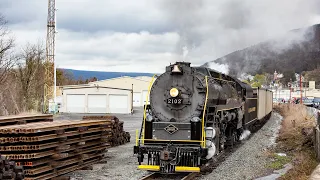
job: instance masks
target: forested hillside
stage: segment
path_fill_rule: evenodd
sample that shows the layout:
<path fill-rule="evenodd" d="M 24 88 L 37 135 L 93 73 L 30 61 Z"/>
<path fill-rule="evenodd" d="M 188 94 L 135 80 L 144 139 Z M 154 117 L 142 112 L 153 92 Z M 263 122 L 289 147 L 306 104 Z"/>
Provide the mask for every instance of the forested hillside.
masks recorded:
<path fill-rule="evenodd" d="M 281 37 L 257 44 L 239 51 L 233 52 L 225 56 L 211 62 L 228 65 L 229 69 L 229 74 L 238 77 L 244 73 L 253 75 L 258 74 L 267 73 L 271 74 L 275 71 L 283 73 L 285 77 L 293 77 L 295 72 L 300 73 L 304 71 L 311 71 L 319 67 L 320 63 L 320 24 L 318 24 L 313 26 L 305 28 L 293 30 Z M 202 66 L 209 66 L 210 62 L 208 62 Z"/>

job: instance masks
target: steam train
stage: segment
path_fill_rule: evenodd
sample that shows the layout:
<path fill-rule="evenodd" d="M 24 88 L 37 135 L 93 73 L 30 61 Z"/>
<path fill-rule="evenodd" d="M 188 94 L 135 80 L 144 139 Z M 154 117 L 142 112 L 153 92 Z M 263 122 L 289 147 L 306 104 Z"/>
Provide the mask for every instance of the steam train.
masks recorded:
<path fill-rule="evenodd" d="M 200 167 L 211 159 L 217 157 L 227 149 L 238 143 L 253 130 L 255 126 L 267 121 L 270 117 L 272 110 L 272 104 L 273 96 L 272 91 L 257 88 L 253 88 L 249 85 L 233 77 L 218 72 L 209 68 L 201 67 L 191 67 L 191 63 L 187 62 L 177 62 L 166 67 L 166 71 L 157 78 L 149 87 L 150 104 L 144 106 L 144 115 L 141 127 L 140 134 L 137 130 L 136 144 L 134 147 L 134 154 L 137 154 L 139 164 L 138 169 L 151 171 L 155 171 L 166 174 L 185 172 L 201 172 Z"/>

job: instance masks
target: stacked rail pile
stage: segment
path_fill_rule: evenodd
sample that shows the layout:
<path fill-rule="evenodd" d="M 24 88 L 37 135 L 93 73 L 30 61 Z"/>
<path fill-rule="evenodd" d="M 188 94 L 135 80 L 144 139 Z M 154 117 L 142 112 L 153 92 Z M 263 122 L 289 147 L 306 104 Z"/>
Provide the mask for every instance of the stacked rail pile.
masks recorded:
<path fill-rule="evenodd" d="M 11 160 L 15 161 L 17 165 L 23 165 L 24 168 L 25 180 L 43 180 L 52 178 L 69 173 L 76 170 L 92 165 L 102 159 L 106 150 L 110 145 L 108 142 L 111 135 L 112 124 L 107 120 L 92 120 L 88 121 L 84 120 L 63 120 L 65 121 L 42 122 L 19 125 L 15 125 L 0 127 L 0 153 Z"/>
<path fill-rule="evenodd" d="M 112 147 L 121 145 L 126 143 L 129 142 L 131 137 L 129 132 L 125 132 L 123 127 L 124 123 L 124 122 L 119 120 L 116 116 L 85 116 L 84 115 L 83 120 L 106 120 L 110 122 L 111 124 L 112 129 L 111 132 L 112 136 L 110 137 L 109 142 Z"/>
<path fill-rule="evenodd" d="M 52 122 L 53 120 L 53 115 L 47 114 L 35 114 L 33 115 L 16 115 L 4 116 L 0 116 L 0 127 L 2 126 L 13 125 L 24 124 L 38 122 Z"/>
<path fill-rule="evenodd" d="M 8 160 L 5 156 L 1 156 L 0 154 L 0 179 L 3 180 L 13 180 L 11 179 L 18 180 L 22 180 L 24 179 L 24 175 L 23 166 L 16 166 L 15 162 L 13 161 Z"/>

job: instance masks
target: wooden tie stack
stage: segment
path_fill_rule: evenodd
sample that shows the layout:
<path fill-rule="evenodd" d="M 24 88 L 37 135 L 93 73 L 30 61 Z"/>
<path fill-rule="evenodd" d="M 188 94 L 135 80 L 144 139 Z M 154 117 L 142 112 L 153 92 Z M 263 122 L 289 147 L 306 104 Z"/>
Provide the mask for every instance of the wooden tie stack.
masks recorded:
<path fill-rule="evenodd" d="M 52 122 L 53 120 L 53 116 L 51 115 L 40 114 L 37 114 L 33 115 L 16 115 L 4 116 L 0 116 L 0 127 L 12 125 L 26 124 L 30 123 L 39 122 Z M 19 166 L 15 163 L 16 162 L 11 160 L 7 157 L 2 155 L 0 155 L 0 179 L 6 180 L 6 179 L 10 180 L 14 179 L 17 180 L 21 180 L 25 178 L 24 171 L 24 167 L 20 165 Z M 13 142 L 16 137 L 4 137 L 0 136 L 0 151 L 3 152 L 2 150 L 6 150 L 6 146 L 3 145 L 6 144 L 10 142 Z"/>
<path fill-rule="evenodd" d="M 84 115 L 83 120 L 105 120 L 109 121 L 112 125 L 111 126 L 112 128 L 111 132 L 112 136 L 110 137 L 109 142 L 112 147 L 121 145 L 126 143 L 129 142 L 131 137 L 129 132 L 125 132 L 123 127 L 124 123 L 123 121 L 119 121 L 119 119 L 115 116 L 85 116 Z"/>
<path fill-rule="evenodd" d="M 23 166 L 24 170 L 25 180 L 40 180 L 50 179 L 91 165 L 97 162 L 103 158 L 107 148 L 110 147 L 109 139 L 112 135 L 113 124 L 108 120 L 60 120 L 62 121 L 43 122 L 39 122 L 16 125 L 0 126 L 0 154 L 4 157 L 8 158 L 18 166 Z"/>

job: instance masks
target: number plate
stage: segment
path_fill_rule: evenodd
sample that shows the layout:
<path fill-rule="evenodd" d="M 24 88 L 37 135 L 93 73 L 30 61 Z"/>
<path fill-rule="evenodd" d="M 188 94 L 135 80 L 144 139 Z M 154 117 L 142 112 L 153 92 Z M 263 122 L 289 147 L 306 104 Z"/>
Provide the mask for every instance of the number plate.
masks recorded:
<path fill-rule="evenodd" d="M 183 100 L 179 98 L 169 98 L 168 100 L 167 98 L 167 103 L 170 104 L 182 104 Z"/>

